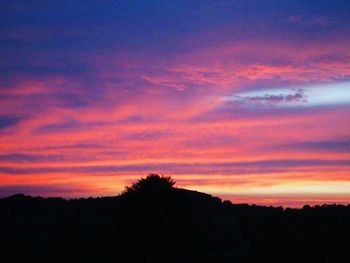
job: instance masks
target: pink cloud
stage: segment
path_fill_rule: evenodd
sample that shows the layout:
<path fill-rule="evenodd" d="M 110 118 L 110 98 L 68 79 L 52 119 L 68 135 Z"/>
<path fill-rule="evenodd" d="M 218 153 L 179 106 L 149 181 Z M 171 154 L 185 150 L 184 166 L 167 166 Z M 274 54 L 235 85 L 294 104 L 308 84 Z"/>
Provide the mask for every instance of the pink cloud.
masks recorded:
<path fill-rule="evenodd" d="M 279 161 L 288 159 L 329 161 L 336 159 L 345 162 L 350 158 L 347 152 L 325 151 L 306 152 L 288 149 L 278 150 L 277 146 L 294 142 L 331 139 L 348 135 L 350 124 L 344 121 L 348 118 L 350 108 L 314 109 L 302 111 L 243 111 L 233 103 L 229 104 L 221 98 L 231 92 L 316 82 L 330 82 L 347 78 L 350 74 L 349 63 L 350 51 L 347 45 L 314 43 L 305 45 L 302 49 L 298 46 L 281 42 L 275 43 L 265 40 L 255 40 L 227 43 L 215 48 L 203 48 L 184 54 L 172 54 L 166 59 L 153 58 L 149 55 L 140 56 L 131 52 L 127 55 L 108 54 L 104 57 L 96 53 L 84 59 L 94 70 L 98 80 L 93 95 L 86 82 L 70 76 L 51 77 L 34 80 L 24 77 L 11 86 L 1 90 L 2 102 L 0 107 L 3 113 L 23 116 L 17 123 L 2 133 L 0 139 L 3 171 L 32 171 L 32 175 L 10 176 L 2 172 L 1 183 L 6 185 L 57 182 L 71 183 L 81 186 L 81 194 L 89 191 L 93 195 L 117 192 L 127 183 L 149 172 L 167 173 L 171 171 L 175 178 L 180 178 L 180 185 L 195 188 L 200 180 L 213 187 L 227 186 L 247 188 L 262 184 L 279 185 L 296 180 L 300 182 L 310 180 L 321 181 L 331 177 L 335 181 L 348 180 L 349 167 L 340 165 L 306 165 L 289 167 L 285 165 L 274 169 L 252 164 L 256 162 Z M 306 99 L 301 90 L 288 95 L 253 97 L 248 99 L 271 103 L 298 102 Z M 58 96 L 64 90 L 83 99 L 87 106 L 68 107 L 71 96 Z M 264 198 L 276 202 L 292 202 L 277 196 Z M 243 163 L 243 167 L 226 166 L 227 163 Z M 83 185 L 84 180 L 89 180 L 94 187 Z M 208 174 L 214 176 L 209 181 L 203 177 Z M 239 200 L 252 201 L 246 195 Z M 72 147 L 75 145 L 89 145 L 93 147 Z M 18 162 L 18 158 L 26 158 L 26 162 Z M 305 196 L 301 200 L 315 200 Z M 231 181 L 224 176 L 235 177 Z M 60 162 L 57 156 L 63 157 Z"/>

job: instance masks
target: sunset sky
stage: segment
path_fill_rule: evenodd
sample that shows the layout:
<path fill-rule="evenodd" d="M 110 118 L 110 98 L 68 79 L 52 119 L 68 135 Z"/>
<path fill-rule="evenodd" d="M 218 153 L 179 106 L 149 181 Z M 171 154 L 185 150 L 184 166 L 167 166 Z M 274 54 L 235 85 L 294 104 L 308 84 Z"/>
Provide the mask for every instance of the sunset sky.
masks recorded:
<path fill-rule="evenodd" d="M 177 186 L 209 193 L 236 203 L 249 203 L 290 206 L 301 206 L 305 204 L 350 203 L 350 1 L 340 0 L 299 1 L 295 0 L 167 1 L 162 0 L 138 1 L 29 1 L 1 0 L 0 8 L 0 197 L 20 193 L 44 196 L 78 197 L 116 195 L 122 191 L 124 186 L 150 173 L 169 175 L 177 182 Z"/>

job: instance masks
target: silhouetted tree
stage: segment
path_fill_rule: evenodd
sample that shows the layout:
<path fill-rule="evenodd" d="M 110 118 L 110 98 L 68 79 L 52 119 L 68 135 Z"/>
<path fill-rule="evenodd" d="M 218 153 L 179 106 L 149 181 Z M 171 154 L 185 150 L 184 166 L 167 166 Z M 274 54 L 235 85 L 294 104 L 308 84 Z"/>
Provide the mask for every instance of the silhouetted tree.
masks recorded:
<path fill-rule="evenodd" d="M 124 192 L 123 190 L 123 195 L 133 194 L 138 193 L 143 193 L 168 190 L 172 188 L 173 188 L 176 182 L 169 176 L 160 176 L 156 174 L 151 174 L 146 177 L 147 178 L 143 178 L 139 179 L 136 183 L 134 183 L 130 186 L 126 186 Z"/>

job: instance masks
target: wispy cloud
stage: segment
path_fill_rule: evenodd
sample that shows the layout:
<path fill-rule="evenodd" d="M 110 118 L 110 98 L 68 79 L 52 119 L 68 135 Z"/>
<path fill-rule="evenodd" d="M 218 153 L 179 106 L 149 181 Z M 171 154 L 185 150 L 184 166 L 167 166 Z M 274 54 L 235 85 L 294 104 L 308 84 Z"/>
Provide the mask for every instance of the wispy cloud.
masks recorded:
<path fill-rule="evenodd" d="M 286 94 L 272 95 L 266 94 L 263 96 L 251 96 L 253 97 L 248 96 L 244 99 L 257 103 L 261 103 L 266 104 L 264 103 L 271 104 L 287 103 L 300 102 L 307 102 L 307 98 L 303 92 L 303 90 L 299 90 L 294 94 Z"/>
<path fill-rule="evenodd" d="M 316 25 L 317 25 L 325 26 L 330 25 L 335 23 L 331 21 L 325 17 L 319 16 L 305 16 L 296 15 L 288 17 L 288 21 L 295 24 L 307 26 Z"/>
<path fill-rule="evenodd" d="M 288 149 L 293 149 L 299 151 L 309 151 L 320 152 L 318 151 L 327 152 L 328 152 L 350 153 L 350 140 L 326 140 L 322 141 L 311 141 L 292 144 L 289 144 L 280 146 L 280 150 L 281 148 Z"/>

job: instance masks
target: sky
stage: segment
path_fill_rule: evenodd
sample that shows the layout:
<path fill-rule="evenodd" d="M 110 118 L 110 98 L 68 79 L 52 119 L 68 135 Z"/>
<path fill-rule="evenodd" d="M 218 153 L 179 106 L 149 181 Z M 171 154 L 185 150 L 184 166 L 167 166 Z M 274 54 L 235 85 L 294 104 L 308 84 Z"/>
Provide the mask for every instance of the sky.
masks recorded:
<path fill-rule="evenodd" d="M 0 5 L 0 180 L 0 197 L 20 193 L 38 196 L 59 196 L 67 198 L 118 195 L 125 186 L 150 173 L 157 173 L 171 176 L 179 187 L 205 192 L 238 203 L 243 203 L 299 207 L 305 204 L 350 203 L 350 2 L 338 0 L 300 1 L 246 0 L 216 1 L 172 0 L 132 1 L 31 1 L 1 0 Z"/>

